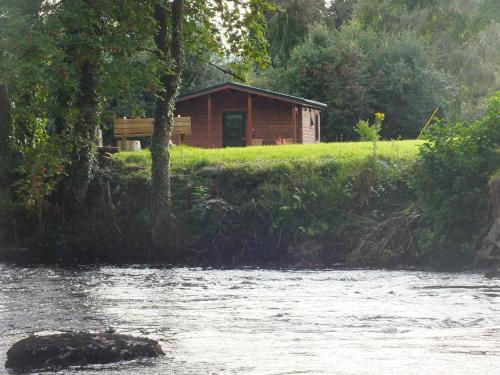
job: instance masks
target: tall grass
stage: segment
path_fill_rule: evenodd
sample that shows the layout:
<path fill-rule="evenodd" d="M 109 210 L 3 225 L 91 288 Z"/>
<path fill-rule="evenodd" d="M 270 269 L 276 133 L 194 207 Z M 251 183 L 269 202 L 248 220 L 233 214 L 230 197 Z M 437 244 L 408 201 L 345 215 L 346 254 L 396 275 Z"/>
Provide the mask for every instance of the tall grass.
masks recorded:
<path fill-rule="evenodd" d="M 258 167 L 297 161 L 321 162 L 334 160 L 340 164 L 348 164 L 358 162 L 373 154 L 373 146 L 371 142 L 344 142 L 340 143 L 325 143 L 309 145 L 292 145 L 210 149 L 195 148 L 187 146 L 178 146 L 173 149 L 172 156 L 172 169 L 182 169 L 187 167 L 215 165 L 229 167 Z M 403 159 L 408 160 L 414 159 L 423 141 L 407 140 L 405 141 L 384 141 L 378 142 L 377 157 L 395 160 Z M 115 158 L 129 165 L 135 165 L 149 167 L 151 159 L 148 149 L 140 152 L 124 152 L 117 154 Z"/>

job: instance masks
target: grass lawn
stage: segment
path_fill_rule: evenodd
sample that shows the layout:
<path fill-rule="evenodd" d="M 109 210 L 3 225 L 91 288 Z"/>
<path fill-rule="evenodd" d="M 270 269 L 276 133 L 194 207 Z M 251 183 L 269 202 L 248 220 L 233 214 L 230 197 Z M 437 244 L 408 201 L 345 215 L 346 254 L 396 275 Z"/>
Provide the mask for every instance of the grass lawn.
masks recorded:
<path fill-rule="evenodd" d="M 325 143 L 309 145 L 289 145 L 212 149 L 205 149 L 186 146 L 178 146 L 173 148 L 172 159 L 172 166 L 173 170 L 180 169 L 213 165 L 224 167 L 254 167 L 263 167 L 290 162 L 301 162 L 305 161 L 315 163 L 329 162 L 333 160 L 341 164 L 350 164 L 360 161 L 373 154 L 373 146 L 371 142 L 339 142 L 337 143 Z M 382 158 L 395 160 L 399 159 L 410 160 L 416 157 L 419 147 L 424 141 L 406 140 L 404 141 L 382 141 L 377 143 L 377 154 Z M 144 150 L 139 152 L 123 152 L 116 154 L 115 158 L 130 166 L 149 167 L 151 163 L 151 158 L 149 150 Z"/>

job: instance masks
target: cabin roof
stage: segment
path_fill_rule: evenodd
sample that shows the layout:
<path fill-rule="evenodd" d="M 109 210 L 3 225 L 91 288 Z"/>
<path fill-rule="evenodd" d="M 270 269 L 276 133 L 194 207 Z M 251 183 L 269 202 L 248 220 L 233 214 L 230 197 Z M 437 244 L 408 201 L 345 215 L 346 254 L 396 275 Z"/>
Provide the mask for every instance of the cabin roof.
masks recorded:
<path fill-rule="evenodd" d="M 235 83 L 228 82 L 225 83 L 187 93 L 178 97 L 176 102 L 180 102 L 186 100 L 206 95 L 222 91 L 229 89 L 233 89 L 239 91 L 267 97 L 292 103 L 320 109 L 326 109 L 327 105 L 323 103 L 299 97 L 289 95 L 269 90 Z"/>

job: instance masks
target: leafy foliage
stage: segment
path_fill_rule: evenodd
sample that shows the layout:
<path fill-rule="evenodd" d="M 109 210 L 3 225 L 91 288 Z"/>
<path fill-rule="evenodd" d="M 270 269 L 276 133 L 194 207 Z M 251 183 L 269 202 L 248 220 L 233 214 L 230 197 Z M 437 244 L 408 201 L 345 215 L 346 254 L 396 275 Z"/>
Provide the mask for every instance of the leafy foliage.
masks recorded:
<path fill-rule="evenodd" d="M 325 19 L 327 9 L 324 1 L 320 0 L 275 0 L 279 10 L 269 17 L 267 37 L 271 42 L 269 51 L 273 66 L 281 66 L 286 65 L 293 49 L 299 44 L 303 42 L 311 28 Z"/>
<path fill-rule="evenodd" d="M 207 150 L 185 147 L 174 148 L 172 165 L 175 213 L 183 228 L 184 256 L 192 261 L 214 264 L 238 263 L 243 264 L 263 264 L 269 262 L 297 262 L 304 265 L 325 264 L 345 260 L 346 254 L 356 247 L 375 222 L 385 218 L 396 210 L 401 210 L 412 196 L 407 184 L 410 167 L 418 151 L 419 142 L 411 141 L 387 142 L 381 141 L 379 155 L 383 162 L 373 165 L 371 142 L 339 143 L 312 145 L 265 146 L 257 148 L 234 148 Z M 130 171 L 128 177 L 142 178 L 151 163 L 149 152 L 121 153 L 114 158 Z M 310 246 L 315 242 L 314 251 Z"/>
<path fill-rule="evenodd" d="M 439 116 L 455 122 L 461 119 L 476 119 L 485 113 L 486 99 L 498 89 L 500 80 L 499 56 L 500 14 L 494 0 L 449 1 L 377 0 L 344 0 L 331 2 L 329 6 L 310 7 L 301 10 L 308 15 L 300 27 L 294 25 L 295 10 L 303 4 L 299 0 L 280 1 L 284 12 L 269 18 L 270 29 L 283 24 L 292 29 L 293 43 L 278 33 L 269 33 L 270 51 L 281 50 L 269 71 L 256 73 L 252 81 L 257 85 L 325 102 L 330 106 L 322 115 L 322 133 L 326 140 L 355 139 L 357 135 L 354 129 L 356 122 L 378 110 L 387 114 L 381 134 L 384 139 L 415 138 L 436 108 Z"/>
<path fill-rule="evenodd" d="M 500 94 L 491 99 L 486 116 L 474 122 L 452 124 L 440 121 L 433 125 L 426 134 L 428 142 L 422 146 L 421 153 L 417 166 L 414 182 L 425 229 L 420 234 L 421 248 L 435 258 L 446 257 L 459 263 L 471 257 L 475 241 L 486 224 L 488 203 L 487 185 L 490 177 L 498 168 L 500 161 Z"/>
<path fill-rule="evenodd" d="M 380 133 L 382 126 L 382 122 L 384 118 L 384 113 L 375 113 L 375 123 L 371 126 L 367 120 L 359 120 L 356 126 L 356 131 L 359 136 L 361 141 L 367 141 L 376 142 L 380 140 Z"/>
<path fill-rule="evenodd" d="M 454 94 L 454 87 L 445 73 L 437 70 L 426 56 L 425 50 L 415 37 L 409 34 L 378 40 L 372 32 L 364 31 L 354 23 L 334 32 L 323 26 L 315 27 L 310 33 L 307 40 L 295 48 L 287 66 L 283 68 L 274 68 L 255 79 L 257 84 L 328 103 L 328 108 L 322 115 L 322 133 L 326 140 L 356 139 L 355 124 L 361 118 L 367 118 L 375 111 L 382 111 L 388 115 L 380 133 L 385 139 L 408 138 L 416 137 L 434 109 L 439 105 L 446 112 Z"/>

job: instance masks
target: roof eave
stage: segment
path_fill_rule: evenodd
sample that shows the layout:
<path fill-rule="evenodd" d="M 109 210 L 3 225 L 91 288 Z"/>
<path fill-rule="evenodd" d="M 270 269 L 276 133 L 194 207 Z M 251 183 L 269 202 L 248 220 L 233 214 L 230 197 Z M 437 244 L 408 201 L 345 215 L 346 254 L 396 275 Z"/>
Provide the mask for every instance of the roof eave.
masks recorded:
<path fill-rule="evenodd" d="M 176 102 L 179 102 L 218 92 L 227 89 L 234 89 L 276 99 L 283 101 L 315 108 L 318 109 L 326 109 L 327 105 L 323 103 L 279 93 L 271 92 L 271 91 L 243 85 L 232 83 L 226 83 L 188 93 L 177 98 Z"/>

